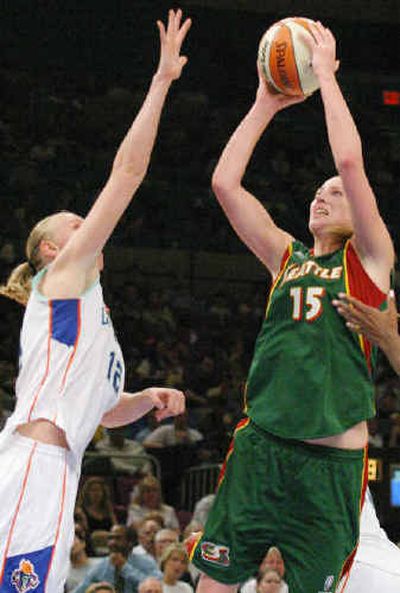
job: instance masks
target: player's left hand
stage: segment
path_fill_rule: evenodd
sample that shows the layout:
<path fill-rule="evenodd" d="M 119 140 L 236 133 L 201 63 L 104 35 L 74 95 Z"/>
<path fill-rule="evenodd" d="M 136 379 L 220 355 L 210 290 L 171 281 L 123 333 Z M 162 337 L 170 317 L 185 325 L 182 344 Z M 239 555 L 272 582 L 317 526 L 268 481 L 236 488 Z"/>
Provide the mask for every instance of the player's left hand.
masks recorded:
<path fill-rule="evenodd" d="M 336 41 L 332 32 L 318 21 L 318 22 L 310 24 L 312 35 L 304 38 L 309 46 L 312 53 L 312 65 L 314 73 L 318 77 L 323 74 L 330 73 L 334 74 L 337 70 L 339 66 L 339 62 L 336 58 Z"/>
<path fill-rule="evenodd" d="M 182 15 L 182 9 L 175 11 L 171 9 L 169 10 L 167 27 L 166 28 L 161 20 L 157 21 L 157 25 L 159 30 L 161 51 L 160 52 L 160 59 L 156 75 L 161 78 L 172 81 L 179 78 L 183 68 L 189 59 L 185 56 L 180 55 L 181 47 L 186 36 L 191 26 L 191 19 L 187 18 L 181 25 Z"/>
<path fill-rule="evenodd" d="M 346 325 L 354 332 L 363 334 L 369 340 L 378 346 L 382 347 L 388 334 L 392 332 L 397 333 L 397 313 L 395 308 L 389 300 L 389 308 L 383 311 L 373 307 L 369 306 L 349 295 L 340 292 L 337 299 L 333 300 L 332 303 L 337 309 L 339 313 L 346 321 Z"/>
<path fill-rule="evenodd" d="M 148 397 L 156 410 L 155 415 L 158 422 L 166 418 L 182 414 L 185 410 L 185 396 L 183 392 L 172 388 L 152 387 L 145 389 L 142 393 L 147 397 Z"/>

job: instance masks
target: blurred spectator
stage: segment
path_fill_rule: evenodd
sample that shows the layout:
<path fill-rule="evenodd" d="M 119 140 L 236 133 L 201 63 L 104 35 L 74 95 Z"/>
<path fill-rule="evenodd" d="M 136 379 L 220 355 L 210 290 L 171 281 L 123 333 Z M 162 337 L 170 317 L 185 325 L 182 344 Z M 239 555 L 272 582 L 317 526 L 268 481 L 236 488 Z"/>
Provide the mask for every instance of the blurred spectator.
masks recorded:
<path fill-rule="evenodd" d="M 132 548 L 135 535 L 133 531 L 125 526 L 119 525 L 114 525 L 111 530 L 108 539 L 109 555 L 99 561 L 99 562 L 85 577 L 72 593 L 84 593 L 89 584 L 104 581 L 111 583 L 115 588 L 118 593 L 131 593 L 136 590 L 140 582 L 149 576 L 159 577 L 160 573 L 155 562 L 153 562 L 141 555 L 134 555 L 130 553 Z"/>
<path fill-rule="evenodd" d="M 262 561 L 259 568 L 258 576 L 250 579 L 244 583 L 240 589 L 240 593 L 267 593 L 268 589 L 260 589 L 259 585 L 266 571 L 272 570 L 279 575 L 279 587 L 276 589 L 270 589 L 271 591 L 275 591 L 278 593 L 288 593 L 289 590 L 287 585 L 283 579 L 285 572 L 285 566 L 281 552 L 277 547 L 273 546 L 269 548 Z M 278 579 L 271 579 L 272 581 Z"/>
<path fill-rule="evenodd" d="M 210 354 L 206 354 L 201 357 L 200 361 L 192 361 L 192 365 L 187 371 L 185 382 L 189 385 L 192 390 L 200 394 L 204 393 L 209 389 L 217 385 L 221 381 L 220 371 L 217 367 L 215 359 Z"/>
<path fill-rule="evenodd" d="M 138 431 L 135 436 L 135 440 L 142 444 L 145 439 L 153 430 L 157 428 L 159 424 L 156 418 L 155 414 L 155 410 L 148 413 L 145 417 L 145 426 Z"/>
<path fill-rule="evenodd" d="M 379 423 L 376 417 L 368 420 L 368 443 L 371 447 L 382 448 L 383 446 L 383 436 L 379 432 Z"/>
<path fill-rule="evenodd" d="M 389 447 L 400 447 L 400 413 L 393 413 L 391 417 L 392 424 L 391 426 L 389 440 Z"/>
<path fill-rule="evenodd" d="M 163 593 L 193 593 L 193 587 L 186 582 L 180 580 L 187 570 L 189 562 L 188 556 L 185 547 L 179 543 L 175 543 L 169 545 L 164 551 L 160 560 L 160 566 L 163 573 Z"/>
<path fill-rule="evenodd" d="M 132 549 L 132 553 L 139 554 L 148 555 L 154 559 L 155 559 L 155 535 L 161 528 L 160 524 L 154 520 L 145 518 L 137 527 L 138 544 Z"/>
<path fill-rule="evenodd" d="M 155 548 L 156 558 L 159 564 L 166 548 L 172 544 L 179 543 L 179 535 L 177 531 L 167 528 L 165 528 L 158 531 L 155 536 Z"/>
<path fill-rule="evenodd" d="M 90 570 L 95 567 L 100 560 L 100 558 L 88 557 L 86 550 L 86 535 L 82 526 L 76 523 L 75 528 L 75 534 L 70 556 L 70 565 L 68 575 L 66 582 L 66 592 L 70 592 L 79 585 L 89 571 Z"/>
<path fill-rule="evenodd" d="M 216 495 L 212 493 L 205 496 L 196 502 L 193 513 L 192 521 L 196 521 L 203 526 L 205 525 L 209 512 L 213 504 Z"/>
<path fill-rule="evenodd" d="M 89 556 L 95 556 L 91 540 L 89 527 L 88 520 L 86 514 L 82 508 L 77 503 L 74 510 L 74 518 L 75 528 L 80 527 L 79 532 L 83 535 L 84 533 L 85 540 L 85 544 L 86 551 Z"/>
<path fill-rule="evenodd" d="M 275 569 L 268 568 L 263 571 L 261 571 L 257 578 L 256 593 L 281 593 L 282 589 L 282 579 L 280 575 Z"/>
<path fill-rule="evenodd" d="M 163 503 L 161 491 L 161 485 L 158 479 L 153 476 L 145 476 L 138 484 L 132 495 L 132 500 L 128 510 L 127 525 L 138 526 L 148 512 L 155 511 L 160 512 L 164 518 L 165 526 L 175 529 L 179 529 L 179 522 L 175 511 L 173 507 Z"/>
<path fill-rule="evenodd" d="M 80 506 L 86 515 L 88 526 L 90 533 L 99 530 L 109 531 L 112 525 L 116 523 L 116 517 L 113 508 L 113 504 L 108 486 L 104 478 L 98 477 L 89 477 L 84 482 L 80 490 L 78 497 L 78 506 Z"/>
<path fill-rule="evenodd" d="M 149 511 L 149 512 L 145 514 L 145 516 L 143 520 L 150 520 L 156 522 L 159 528 L 160 529 L 165 528 L 165 520 L 163 514 L 159 511 L 155 510 L 153 511 Z"/>
<path fill-rule="evenodd" d="M 152 472 L 152 465 L 150 460 L 142 459 L 135 459 L 135 457 L 140 457 L 145 458 L 146 454 L 145 450 L 139 442 L 126 438 L 126 427 L 119 427 L 117 428 L 107 429 L 105 436 L 96 443 L 95 448 L 100 453 L 106 454 L 110 457 L 112 466 L 115 471 L 119 473 L 133 475 L 138 474 L 142 476 Z"/>
<path fill-rule="evenodd" d="M 380 435 L 382 434 L 385 447 L 386 446 L 392 446 L 388 443 L 393 440 L 392 429 L 395 425 L 395 421 L 396 415 L 399 411 L 399 403 L 397 393 L 398 387 L 398 378 L 394 379 L 388 379 L 379 389 L 377 399 L 377 416 Z"/>
<path fill-rule="evenodd" d="M 163 593 L 162 585 L 161 581 L 152 577 L 149 577 L 140 583 L 138 589 L 138 593 Z"/>
<path fill-rule="evenodd" d="M 188 426 L 187 412 L 183 414 L 175 417 L 172 424 L 165 424 L 156 428 L 147 436 L 143 442 L 144 447 L 148 449 L 170 447 L 178 445 L 192 445 L 198 443 L 203 440 L 203 436 L 199 431 Z"/>

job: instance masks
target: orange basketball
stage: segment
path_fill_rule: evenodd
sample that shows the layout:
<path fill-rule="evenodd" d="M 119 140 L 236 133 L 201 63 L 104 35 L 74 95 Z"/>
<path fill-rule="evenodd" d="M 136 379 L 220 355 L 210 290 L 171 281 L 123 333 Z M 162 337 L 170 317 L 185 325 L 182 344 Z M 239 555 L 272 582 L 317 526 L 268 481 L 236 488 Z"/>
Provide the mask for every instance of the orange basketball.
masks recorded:
<path fill-rule="evenodd" d="M 311 52 L 305 38 L 312 35 L 310 27 L 311 19 L 299 17 L 290 17 L 277 22 L 267 30 L 260 41 L 258 53 L 258 60 L 266 80 L 277 92 L 292 96 L 309 95 L 319 88 L 319 83 L 313 71 L 311 61 Z"/>

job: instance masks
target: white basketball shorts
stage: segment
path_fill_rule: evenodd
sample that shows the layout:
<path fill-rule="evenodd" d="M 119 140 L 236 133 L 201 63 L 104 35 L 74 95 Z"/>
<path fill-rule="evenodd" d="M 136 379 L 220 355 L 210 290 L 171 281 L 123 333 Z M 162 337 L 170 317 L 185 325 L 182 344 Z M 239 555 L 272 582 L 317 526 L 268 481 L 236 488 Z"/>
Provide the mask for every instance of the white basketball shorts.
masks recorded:
<path fill-rule="evenodd" d="M 74 533 L 74 525 L 73 516 L 80 471 L 70 451 L 56 446 L 43 444 L 15 433 L 10 434 L 3 431 L 0 436 L 0 593 L 62 593 L 69 565 L 69 555 Z"/>

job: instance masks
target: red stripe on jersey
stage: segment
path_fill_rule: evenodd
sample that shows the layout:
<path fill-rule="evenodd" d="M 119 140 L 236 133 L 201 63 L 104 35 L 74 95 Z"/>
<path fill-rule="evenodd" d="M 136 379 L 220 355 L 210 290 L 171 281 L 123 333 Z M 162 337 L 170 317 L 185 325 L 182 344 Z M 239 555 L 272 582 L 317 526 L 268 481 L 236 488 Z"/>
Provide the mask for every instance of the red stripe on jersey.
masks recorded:
<path fill-rule="evenodd" d="M 378 308 L 386 301 L 387 295 L 381 291 L 371 279 L 363 267 L 361 262 L 351 242 L 347 241 L 344 251 L 344 266 L 345 272 L 346 292 L 368 305 Z M 372 345 L 365 337 L 359 335 L 360 345 L 366 359 L 369 370 L 371 371 L 371 355 Z"/>

